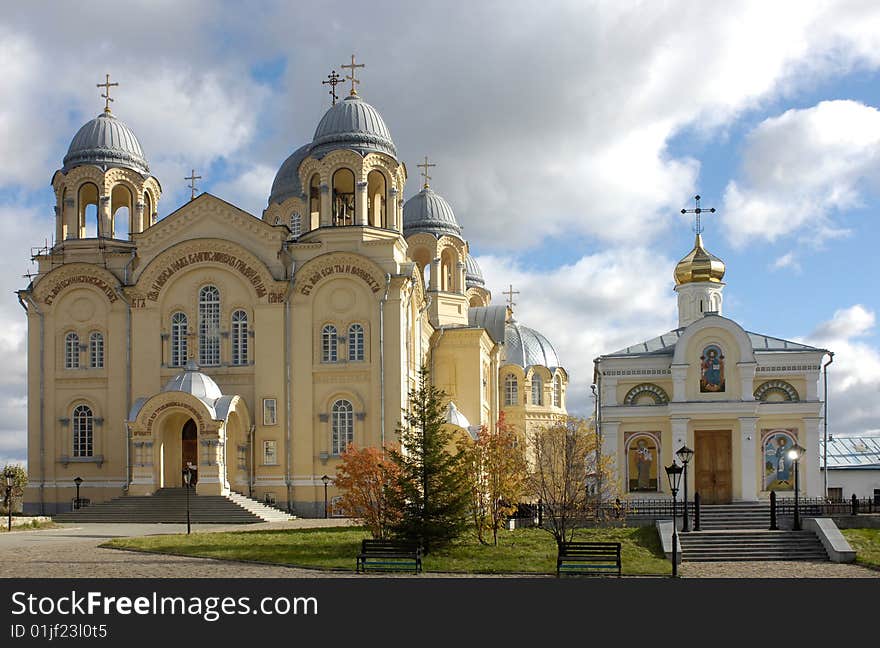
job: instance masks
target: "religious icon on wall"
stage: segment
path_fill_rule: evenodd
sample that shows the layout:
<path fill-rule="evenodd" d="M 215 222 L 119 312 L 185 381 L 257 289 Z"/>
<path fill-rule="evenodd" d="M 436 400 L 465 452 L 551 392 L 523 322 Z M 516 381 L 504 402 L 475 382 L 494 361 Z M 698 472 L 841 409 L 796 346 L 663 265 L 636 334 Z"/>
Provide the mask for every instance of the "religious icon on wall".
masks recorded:
<path fill-rule="evenodd" d="M 700 390 L 702 393 L 725 392 L 725 385 L 724 356 L 719 346 L 715 345 L 709 345 L 704 349 L 700 359 L 701 363 L 700 384 Z"/>
<path fill-rule="evenodd" d="M 794 482 L 792 461 L 788 456 L 789 450 L 793 447 L 795 440 L 793 431 L 773 431 L 766 436 L 763 445 L 764 471 L 763 481 L 764 491 L 790 491 L 794 489 Z"/>
<path fill-rule="evenodd" d="M 629 492 L 648 491 L 657 491 L 657 444 L 653 439 L 647 436 L 638 436 L 630 442 L 628 450 L 628 465 L 629 469 L 628 476 L 628 487 Z"/>

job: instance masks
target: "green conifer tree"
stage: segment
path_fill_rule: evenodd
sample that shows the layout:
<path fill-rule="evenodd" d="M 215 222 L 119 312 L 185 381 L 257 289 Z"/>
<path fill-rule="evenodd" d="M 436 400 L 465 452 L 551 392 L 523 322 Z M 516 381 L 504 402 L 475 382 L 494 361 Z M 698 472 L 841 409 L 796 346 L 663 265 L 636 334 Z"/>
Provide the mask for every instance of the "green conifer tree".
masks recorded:
<path fill-rule="evenodd" d="M 410 391 L 410 411 L 406 414 L 405 427 L 401 435 L 401 450 L 388 449 L 391 459 L 399 468 L 399 487 L 393 490 L 390 504 L 400 511 L 399 519 L 392 527 L 392 533 L 399 538 L 420 543 L 425 554 L 449 543 L 459 537 L 467 528 L 469 521 L 469 494 L 461 454 L 454 446 L 450 429 L 445 426 L 445 393 L 431 385 L 426 367 L 420 370 L 419 387 Z"/>

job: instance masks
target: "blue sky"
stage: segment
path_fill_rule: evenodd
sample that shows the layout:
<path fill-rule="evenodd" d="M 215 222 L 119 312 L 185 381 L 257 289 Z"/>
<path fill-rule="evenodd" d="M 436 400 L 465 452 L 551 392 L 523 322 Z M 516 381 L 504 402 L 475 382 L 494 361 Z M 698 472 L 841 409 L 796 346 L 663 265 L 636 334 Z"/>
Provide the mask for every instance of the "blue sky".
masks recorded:
<path fill-rule="evenodd" d="M 840 433 L 880 430 L 880 354 L 875 317 L 880 305 L 875 285 L 880 134 L 880 8 L 864 2 L 543 2 L 371 2 L 232 3 L 192 0 L 184 13 L 170 0 L 128 2 L 123 13 L 109 0 L 76 5 L 23 5 L 0 18 L 0 228 L 8 247 L 0 262 L 0 280 L 8 297 L 0 306 L 5 332 L 0 338 L 10 368 L 0 380 L 0 461 L 25 457 L 25 319 L 11 291 L 23 286 L 31 248 L 53 234 L 50 180 L 77 128 L 103 108 L 96 85 L 108 71 L 120 83 L 112 109 L 137 134 L 164 191 L 159 215 L 174 212 L 190 195 L 184 178 L 193 167 L 203 178 L 199 187 L 260 216 L 275 173 L 285 158 L 309 139 L 330 101 L 322 81 L 354 52 L 363 63 L 361 95 L 380 110 L 410 171 L 406 197 L 420 189 L 416 164 L 426 154 L 437 164 L 430 184 L 450 201 L 497 300 L 510 282 L 519 290 L 517 317 L 550 337 L 572 377 L 569 408 L 586 414 L 593 357 L 676 327 L 673 266 L 692 246 L 691 219 L 679 215 L 697 193 L 719 212 L 705 219 L 705 246 L 727 263 L 725 313 L 752 330 L 833 348 L 831 429 Z"/>

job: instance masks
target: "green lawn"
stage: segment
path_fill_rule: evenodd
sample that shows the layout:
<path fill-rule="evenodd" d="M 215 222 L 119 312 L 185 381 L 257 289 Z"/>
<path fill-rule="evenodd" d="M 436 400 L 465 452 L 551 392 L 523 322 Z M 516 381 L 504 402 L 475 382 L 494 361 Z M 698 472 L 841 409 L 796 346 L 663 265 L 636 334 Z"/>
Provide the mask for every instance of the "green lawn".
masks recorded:
<path fill-rule="evenodd" d="M 856 562 L 880 569 L 880 529 L 842 529 L 841 531 L 852 547 L 857 553 L 856 558 Z"/>
<path fill-rule="evenodd" d="M 245 560 L 354 571 L 355 559 L 362 539 L 369 537 L 363 529 L 348 527 L 334 528 L 269 531 L 255 531 L 166 535 L 114 539 L 102 545 L 111 548 L 123 548 L 225 559 Z M 537 529 L 519 529 L 500 533 L 498 547 L 480 545 L 470 534 L 454 545 L 425 557 L 423 566 L 426 571 L 470 573 L 555 573 L 556 546 L 551 534 Z M 664 558 L 656 531 L 653 527 L 631 528 L 583 529 L 576 534 L 576 540 L 610 541 L 621 542 L 623 573 L 633 575 L 669 575 L 670 563 Z"/>

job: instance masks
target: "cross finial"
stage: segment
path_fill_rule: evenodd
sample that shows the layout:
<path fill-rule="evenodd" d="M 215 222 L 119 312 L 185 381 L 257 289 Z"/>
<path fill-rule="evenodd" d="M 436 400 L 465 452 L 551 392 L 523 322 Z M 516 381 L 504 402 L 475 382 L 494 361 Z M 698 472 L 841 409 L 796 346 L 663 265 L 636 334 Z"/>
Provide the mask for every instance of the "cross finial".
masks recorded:
<path fill-rule="evenodd" d="M 701 198 L 699 194 L 694 197 L 695 203 L 695 208 L 690 210 L 686 209 L 681 209 L 681 214 L 694 213 L 695 215 L 695 220 L 694 231 L 698 236 L 703 230 L 701 223 L 701 216 L 702 212 L 715 213 L 715 207 L 709 208 L 701 208 L 700 203 Z"/>
<path fill-rule="evenodd" d="M 429 181 L 431 177 L 428 173 L 429 169 L 437 164 L 428 162 L 428 158 L 429 157 L 425 156 L 424 163 L 418 164 L 416 166 L 423 169 L 421 173 L 424 179 L 424 189 L 429 189 Z"/>
<path fill-rule="evenodd" d="M 512 310 L 516 303 L 513 299 L 515 295 L 520 294 L 520 291 L 514 291 L 511 283 L 508 290 L 501 293 L 507 296 L 508 304 L 509 308 Z"/>
<path fill-rule="evenodd" d="M 109 80 L 109 74 L 105 74 L 105 82 L 102 84 L 96 84 L 96 87 L 101 88 L 105 88 L 105 92 L 100 96 L 105 99 L 105 107 L 104 111 L 107 113 L 111 113 L 110 106 L 110 102 L 114 101 L 114 99 L 110 97 L 110 88 L 115 86 L 119 86 L 118 82 L 111 83 Z"/>
<path fill-rule="evenodd" d="M 196 176 L 194 168 L 191 172 L 191 176 L 183 178 L 186 180 L 190 180 L 190 184 L 188 185 L 191 189 L 191 201 L 196 197 L 196 187 L 195 180 L 202 179 L 202 176 Z"/>
<path fill-rule="evenodd" d="M 345 78 L 351 81 L 351 89 L 350 96 L 357 96 L 356 84 L 361 83 L 356 77 L 356 68 L 365 68 L 365 64 L 355 64 L 355 55 L 351 54 L 351 63 L 347 65 L 345 64 L 341 65 L 341 68 L 346 69 L 351 69 L 351 74 L 346 76 Z"/>
<path fill-rule="evenodd" d="M 336 105 L 335 104 L 338 98 L 335 89 L 336 85 L 344 82 L 334 69 L 328 76 L 328 80 L 322 81 L 322 84 L 328 84 L 332 87 L 329 92 L 332 98 L 332 105 Z"/>

